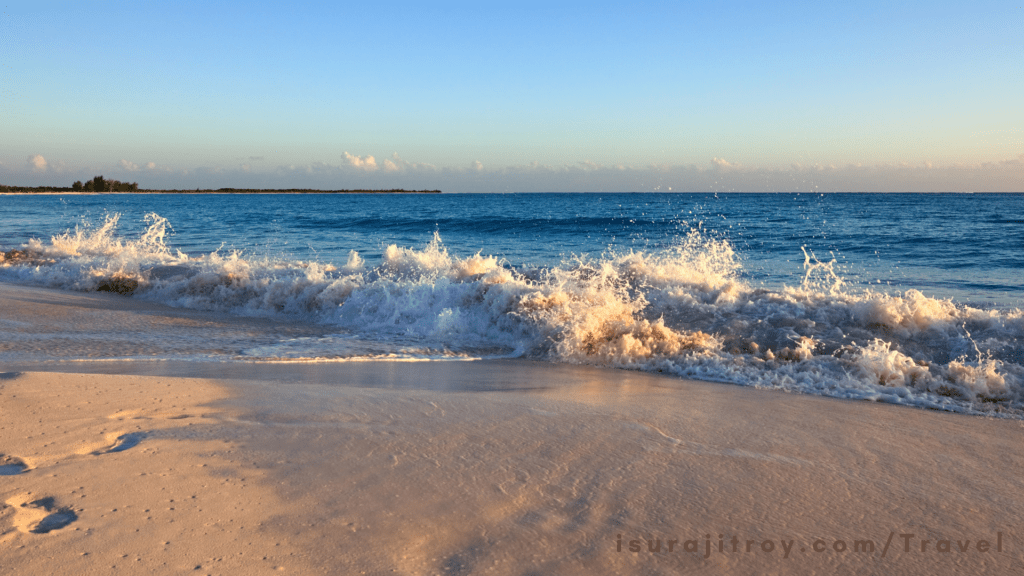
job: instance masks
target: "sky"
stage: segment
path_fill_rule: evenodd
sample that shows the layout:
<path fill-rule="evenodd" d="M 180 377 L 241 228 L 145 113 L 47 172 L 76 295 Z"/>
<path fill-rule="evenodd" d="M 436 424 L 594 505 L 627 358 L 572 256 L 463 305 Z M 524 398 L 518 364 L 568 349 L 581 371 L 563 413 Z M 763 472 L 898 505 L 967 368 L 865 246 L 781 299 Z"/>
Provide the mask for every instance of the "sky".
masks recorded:
<path fill-rule="evenodd" d="M 34 2 L 0 3 L 0 184 L 62 187 L 100 174 L 149 188 L 382 188 L 437 189 L 449 192 L 601 191 L 1024 191 L 1024 5 L 1023 1 L 810 3 L 718 2 L 451 2 L 325 3 L 195 2 Z"/>

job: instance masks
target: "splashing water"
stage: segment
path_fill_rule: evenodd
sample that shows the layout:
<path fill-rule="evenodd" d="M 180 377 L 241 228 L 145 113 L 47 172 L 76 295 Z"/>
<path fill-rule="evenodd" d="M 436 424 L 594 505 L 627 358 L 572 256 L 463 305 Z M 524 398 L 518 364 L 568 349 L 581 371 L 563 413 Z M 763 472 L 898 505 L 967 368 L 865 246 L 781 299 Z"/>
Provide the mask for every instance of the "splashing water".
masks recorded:
<path fill-rule="evenodd" d="M 359 252 L 351 250 L 344 265 L 253 256 L 237 250 L 190 256 L 167 247 L 168 221 L 150 213 L 146 230 L 134 241 L 117 236 L 118 215 L 109 216 L 97 229 L 82 228 L 51 238 L 49 244 L 33 239 L 24 250 L 29 256 L 0 262 L 3 278 L 74 290 L 96 290 L 115 277 L 132 279 L 134 296 L 179 307 L 312 322 L 334 328 L 343 336 L 375 342 L 384 357 L 412 345 L 454 356 L 515 356 L 658 372 L 703 379 L 968 412 L 985 412 L 1020 416 L 1024 411 L 1024 312 L 979 309 L 927 296 L 915 289 L 895 294 L 848 290 L 833 260 L 824 263 L 804 248 L 804 282 L 772 291 L 741 280 L 742 267 L 732 244 L 693 229 L 671 246 L 649 250 L 608 251 L 599 257 L 570 256 L 554 267 L 521 267 L 479 252 L 464 259 L 451 254 L 438 233 L 422 248 L 386 245 L 377 266 L 368 266 Z M 289 348 L 260 347 L 258 359 L 303 358 L 302 342 L 289 342 Z M 340 344 L 333 357 L 321 344 L 312 358 L 341 358 L 350 353 Z"/>

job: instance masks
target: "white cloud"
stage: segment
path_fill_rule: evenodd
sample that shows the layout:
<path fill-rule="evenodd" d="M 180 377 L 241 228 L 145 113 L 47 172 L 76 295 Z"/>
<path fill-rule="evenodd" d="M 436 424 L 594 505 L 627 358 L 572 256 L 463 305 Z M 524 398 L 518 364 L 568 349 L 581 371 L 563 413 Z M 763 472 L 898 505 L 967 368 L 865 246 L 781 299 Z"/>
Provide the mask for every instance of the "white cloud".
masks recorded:
<path fill-rule="evenodd" d="M 125 159 L 121 159 L 118 165 L 121 169 L 131 172 L 138 171 L 140 166 L 132 162 Z"/>
<path fill-rule="evenodd" d="M 152 170 L 156 169 L 156 165 L 157 166 L 155 162 L 150 161 L 144 167 L 148 170 Z"/>
<path fill-rule="evenodd" d="M 475 172 L 481 172 L 484 170 L 484 166 L 480 161 L 476 160 L 471 165 L 470 169 Z"/>
<path fill-rule="evenodd" d="M 348 164 L 353 167 L 369 171 L 375 171 L 378 167 L 375 159 L 373 156 L 369 155 L 361 157 L 359 156 L 355 156 L 345 151 L 342 156 Z"/>
<path fill-rule="evenodd" d="M 716 169 L 721 170 L 725 170 L 738 168 L 740 165 L 729 162 L 724 159 L 715 157 L 711 161 L 712 166 Z"/>
<path fill-rule="evenodd" d="M 392 172 L 431 172 L 436 171 L 436 167 L 432 165 L 424 163 L 416 163 L 410 162 L 400 157 L 397 152 L 392 154 L 391 159 L 385 159 L 383 163 L 385 171 Z"/>
<path fill-rule="evenodd" d="M 27 161 L 30 168 L 34 171 L 42 172 L 46 170 L 48 166 L 47 160 L 41 155 L 37 154 L 35 155 L 29 156 Z"/>

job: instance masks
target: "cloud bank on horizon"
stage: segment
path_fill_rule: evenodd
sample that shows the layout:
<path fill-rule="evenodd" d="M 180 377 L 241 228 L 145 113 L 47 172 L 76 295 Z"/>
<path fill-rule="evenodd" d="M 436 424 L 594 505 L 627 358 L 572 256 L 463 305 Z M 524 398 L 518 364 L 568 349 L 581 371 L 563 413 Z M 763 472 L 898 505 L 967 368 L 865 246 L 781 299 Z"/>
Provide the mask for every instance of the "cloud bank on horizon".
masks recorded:
<path fill-rule="evenodd" d="M 1024 73 L 1024 51 L 1017 49 L 1024 8 L 1001 1 L 874 3 L 828 6 L 799 2 L 775 6 L 728 2 L 698 7 L 646 0 L 630 8 L 603 1 L 472 5 L 450 1 L 428 6 L 398 0 L 384 19 L 378 7 L 307 3 L 294 8 L 246 3 L 82 4 L 50 0 L 7 4 L 0 15 L 0 163 L 0 184 L 62 186 L 100 174 L 149 188 L 405 188 L 468 192 L 547 191 L 1024 191 Z M 86 30 L 116 31 L 115 39 L 81 42 Z"/>
<path fill-rule="evenodd" d="M 840 192 L 1020 192 L 1024 186 L 1024 153 L 1015 159 L 975 165 L 865 165 L 828 166 L 795 164 L 780 168 L 749 167 L 716 157 L 704 165 L 655 165 L 643 166 L 603 165 L 592 162 L 555 166 L 534 163 L 489 169 L 477 160 L 465 167 L 443 167 L 406 161 L 396 153 L 380 162 L 372 155 L 358 156 L 345 152 L 335 164 L 323 162 L 257 167 L 265 163 L 260 156 L 232 166 L 174 168 L 150 162 L 141 165 L 124 158 L 112 165 L 69 168 L 63 161 L 53 166 L 41 155 L 30 156 L 23 170 L 7 172 L 41 179 L 55 186 L 68 186 L 73 179 L 87 179 L 93 173 L 124 181 L 139 181 L 141 187 L 156 189 L 233 188 L 394 189 L 440 189 L 446 192 Z"/>

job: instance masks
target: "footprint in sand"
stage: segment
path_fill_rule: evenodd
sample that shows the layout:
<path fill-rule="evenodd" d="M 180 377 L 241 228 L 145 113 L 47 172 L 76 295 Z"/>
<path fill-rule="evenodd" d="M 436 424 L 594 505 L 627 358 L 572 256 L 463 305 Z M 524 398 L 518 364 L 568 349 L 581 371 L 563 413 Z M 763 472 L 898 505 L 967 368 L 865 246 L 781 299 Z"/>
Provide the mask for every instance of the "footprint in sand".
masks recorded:
<path fill-rule="evenodd" d="M 47 497 L 31 501 L 21 501 L 28 497 L 24 496 L 20 498 L 15 498 L 7 501 L 8 505 L 12 506 L 16 512 L 14 524 L 20 530 L 27 533 L 42 534 L 63 528 L 75 521 L 78 517 L 75 511 L 68 507 L 62 507 L 57 505 L 55 498 Z"/>
<path fill-rule="evenodd" d="M 111 446 L 93 452 L 92 454 L 97 455 L 113 453 L 124 451 L 134 447 L 139 444 L 146 435 L 144 432 L 135 432 L 118 436 L 115 443 Z"/>
<path fill-rule="evenodd" d="M 0 454 L 0 476 L 11 476 L 19 474 L 28 470 L 29 468 L 25 462 L 19 458 L 12 456 Z"/>

